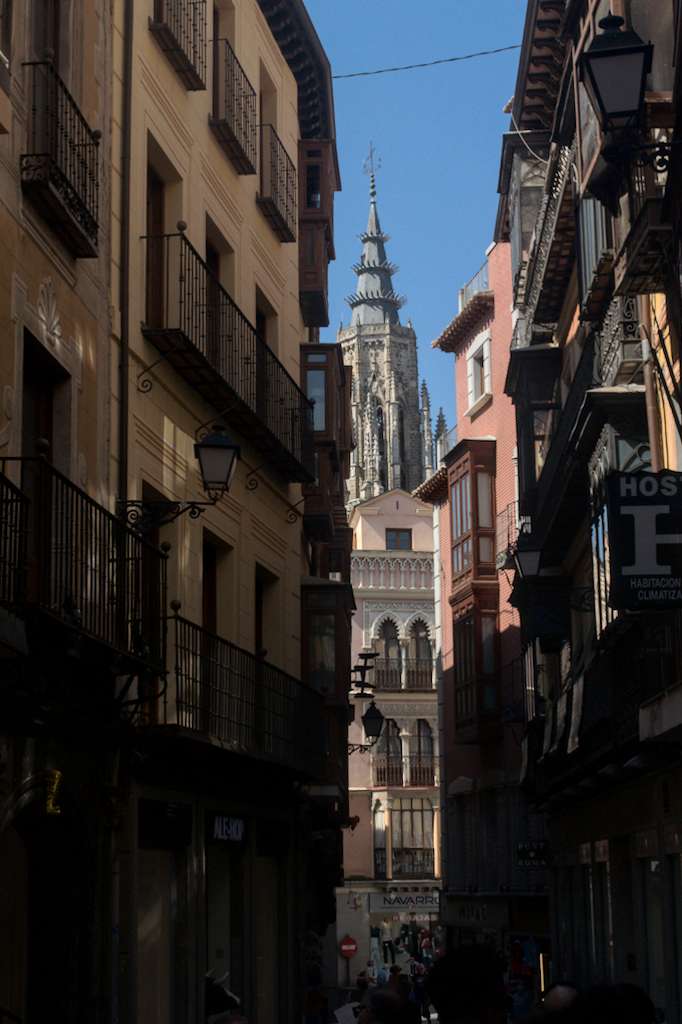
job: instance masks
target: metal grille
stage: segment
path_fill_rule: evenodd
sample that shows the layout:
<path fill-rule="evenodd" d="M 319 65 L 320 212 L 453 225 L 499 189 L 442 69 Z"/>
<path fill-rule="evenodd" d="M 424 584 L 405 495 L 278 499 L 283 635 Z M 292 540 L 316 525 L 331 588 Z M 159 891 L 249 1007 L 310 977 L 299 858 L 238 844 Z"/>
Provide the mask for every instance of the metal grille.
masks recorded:
<path fill-rule="evenodd" d="M 206 72 L 206 0 L 154 0 L 154 16 L 149 28 L 157 38 L 168 59 L 183 81 L 186 88 L 190 90 L 200 90 L 205 88 Z"/>
<path fill-rule="evenodd" d="M 26 530 L 28 502 L 25 496 L 5 476 L 0 476 L 0 603 L 11 606 L 16 605 L 22 596 L 26 554 Z"/>
<path fill-rule="evenodd" d="M 161 611 L 165 603 L 166 555 L 147 542 L 42 459 L 4 459 L 1 466 L 4 472 L 12 462 L 21 464 L 21 490 L 28 500 L 26 541 L 25 601 L 119 651 L 131 654 L 150 664 L 161 666 L 165 656 Z"/>
<path fill-rule="evenodd" d="M 99 133 L 91 130 L 76 103 L 50 61 L 24 63 L 27 70 L 29 100 L 28 151 L 21 156 L 22 184 L 50 184 L 57 194 L 65 209 L 82 230 L 96 250 L 98 227 L 98 197 L 99 181 L 98 158 Z"/>
<path fill-rule="evenodd" d="M 383 755 L 378 754 L 374 756 L 374 775 L 375 785 L 380 786 L 403 786 L 403 759 L 401 756 Z"/>
<path fill-rule="evenodd" d="M 392 857 L 393 877 L 426 878 L 434 877 L 434 853 L 433 849 L 416 848 L 418 849 L 402 848 L 404 849 L 394 849 Z"/>
<path fill-rule="evenodd" d="M 238 751 L 269 759 L 290 766 L 310 766 L 324 756 L 322 698 L 298 680 L 231 643 L 178 616 L 174 620 L 176 690 L 174 707 L 166 707 L 166 721 L 176 721 L 180 726 L 218 740 Z"/>
<path fill-rule="evenodd" d="M 205 263 L 182 233 L 147 237 L 147 321 L 144 331 L 156 342 L 161 333 L 179 333 L 189 345 L 224 381 L 252 415 L 268 431 L 273 442 L 282 447 L 312 475 L 313 455 L 312 406 L 306 396 L 218 281 L 209 271 Z M 205 370 L 192 365 L 185 354 L 182 369 L 196 371 L 196 379 L 205 382 Z M 170 344 L 175 358 L 180 358 L 177 344 Z M 190 381 L 189 372 L 183 374 Z"/>
<path fill-rule="evenodd" d="M 374 663 L 374 677 L 373 681 L 377 690 L 401 690 L 401 662 L 399 658 L 395 659 L 383 659 L 377 658 Z"/>
<path fill-rule="evenodd" d="M 295 241 L 297 222 L 297 178 L 295 166 L 272 125 L 263 123 L 260 127 L 260 189 L 259 202 L 281 241 Z"/>
<path fill-rule="evenodd" d="M 406 688 L 413 690 L 431 690 L 433 687 L 433 672 L 432 661 L 429 659 L 407 659 L 405 666 Z"/>
<path fill-rule="evenodd" d="M 240 173 L 255 173 L 257 160 L 256 106 L 256 93 L 228 41 L 223 39 L 215 42 L 215 65 L 212 127 Z"/>

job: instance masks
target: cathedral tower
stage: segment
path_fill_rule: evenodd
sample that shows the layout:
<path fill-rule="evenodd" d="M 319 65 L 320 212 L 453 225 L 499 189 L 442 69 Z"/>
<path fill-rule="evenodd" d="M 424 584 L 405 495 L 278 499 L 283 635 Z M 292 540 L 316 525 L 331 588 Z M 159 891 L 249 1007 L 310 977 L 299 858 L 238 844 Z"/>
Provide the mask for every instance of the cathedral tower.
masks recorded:
<path fill-rule="evenodd" d="M 352 311 L 350 325 L 339 329 L 337 340 L 342 346 L 345 363 L 352 366 L 352 413 L 355 444 L 348 483 L 349 506 L 395 488 L 411 491 L 419 485 L 433 466 L 433 443 L 428 392 L 424 383 L 420 408 L 416 337 L 410 321 L 406 327 L 400 323 L 399 311 L 405 300 L 394 291 L 392 279 L 398 268 L 386 256 L 387 235 L 382 232 L 378 215 L 375 176 L 370 174 L 370 203 L 367 230 L 360 236 L 363 246 L 360 260 L 353 268 L 358 280 L 356 291 L 346 299 Z"/>

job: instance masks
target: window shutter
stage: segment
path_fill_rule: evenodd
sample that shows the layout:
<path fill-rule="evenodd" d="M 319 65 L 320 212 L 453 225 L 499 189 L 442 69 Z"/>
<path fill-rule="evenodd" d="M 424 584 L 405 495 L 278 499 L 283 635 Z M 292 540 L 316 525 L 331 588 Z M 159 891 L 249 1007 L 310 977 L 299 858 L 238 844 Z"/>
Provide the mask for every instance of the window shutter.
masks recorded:
<path fill-rule="evenodd" d="M 484 388 L 484 394 L 492 394 L 491 377 L 491 363 L 490 338 L 485 340 L 483 347 L 483 354 L 484 360 L 483 364 Z"/>
<path fill-rule="evenodd" d="M 467 408 L 471 408 L 475 401 L 474 388 L 474 361 L 472 356 L 467 357 Z"/>

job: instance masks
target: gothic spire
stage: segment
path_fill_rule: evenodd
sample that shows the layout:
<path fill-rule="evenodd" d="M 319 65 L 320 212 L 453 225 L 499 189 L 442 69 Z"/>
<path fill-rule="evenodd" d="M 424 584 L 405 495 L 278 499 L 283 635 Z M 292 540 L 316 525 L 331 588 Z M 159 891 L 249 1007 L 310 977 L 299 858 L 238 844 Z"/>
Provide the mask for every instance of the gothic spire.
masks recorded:
<path fill-rule="evenodd" d="M 370 203 L 367 230 L 360 236 L 363 246 L 360 261 L 352 267 L 358 279 L 356 292 L 348 297 L 347 301 L 352 310 L 351 326 L 388 323 L 399 324 L 399 310 L 405 300 L 393 290 L 392 277 L 399 269 L 387 259 L 385 245 L 389 236 L 382 232 L 377 208 L 375 175 L 373 170 L 370 174 Z"/>

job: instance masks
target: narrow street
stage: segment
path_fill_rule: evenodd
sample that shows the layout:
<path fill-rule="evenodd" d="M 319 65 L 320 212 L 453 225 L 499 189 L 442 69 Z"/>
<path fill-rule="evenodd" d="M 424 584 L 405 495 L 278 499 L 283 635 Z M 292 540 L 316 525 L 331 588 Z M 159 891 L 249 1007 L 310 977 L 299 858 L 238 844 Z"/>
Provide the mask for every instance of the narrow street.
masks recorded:
<path fill-rule="evenodd" d="M 523 0 L 493 4 L 348 0 L 0 0 L 0 1024 L 682 1024 L 682 11 L 680 0 Z"/>

